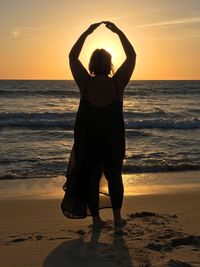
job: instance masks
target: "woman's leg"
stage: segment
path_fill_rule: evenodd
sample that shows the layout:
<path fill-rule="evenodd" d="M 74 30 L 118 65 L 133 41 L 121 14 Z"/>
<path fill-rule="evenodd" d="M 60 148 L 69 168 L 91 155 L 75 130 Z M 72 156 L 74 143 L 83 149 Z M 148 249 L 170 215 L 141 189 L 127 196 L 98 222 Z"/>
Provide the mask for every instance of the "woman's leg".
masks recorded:
<path fill-rule="evenodd" d="M 106 144 L 104 148 L 103 158 L 104 168 L 104 173 L 106 178 L 108 182 L 108 187 L 111 201 L 113 210 L 114 221 L 115 225 L 122 225 L 124 221 L 121 217 L 121 209 L 123 201 L 124 192 L 124 188 L 122 178 L 122 174 L 123 160 L 125 156 L 125 133 L 123 129 L 122 129 L 118 131 L 113 131 L 113 132 L 108 139 Z"/>
<path fill-rule="evenodd" d="M 107 166 L 104 169 L 104 173 L 108 183 L 109 192 L 111 200 L 113 210 L 114 222 L 116 226 L 120 226 L 124 224 L 125 222 L 121 217 L 121 209 L 123 201 L 124 189 L 121 172 L 121 170 L 120 166 L 118 166 L 114 168 L 110 166 L 111 167 Z"/>
<path fill-rule="evenodd" d="M 90 181 L 88 187 L 89 185 L 88 196 L 88 205 L 91 213 L 93 217 L 95 217 L 99 216 L 99 177 L 92 175 L 91 176 Z"/>
<path fill-rule="evenodd" d="M 99 213 L 99 185 L 102 173 L 102 169 L 100 165 L 98 167 L 97 163 L 95 167 L 95 165 L 91 166 L 90 173 L 90 178 L 88 196 L 88 205 L 91 212 L 93 222 L 93 226 L 96 228 L 102 227 L 104 223 L 101 219 Z"/>

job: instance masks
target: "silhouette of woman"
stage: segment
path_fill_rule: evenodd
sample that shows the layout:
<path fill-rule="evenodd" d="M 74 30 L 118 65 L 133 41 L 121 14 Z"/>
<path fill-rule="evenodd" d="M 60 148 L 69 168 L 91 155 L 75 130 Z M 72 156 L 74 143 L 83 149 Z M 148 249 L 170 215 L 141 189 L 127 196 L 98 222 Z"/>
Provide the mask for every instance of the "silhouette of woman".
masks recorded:
<path fill-rule="evenodd" d="M 113 212 L 115 226 L 122 226 L 127 222 L 121 218 L 121 210 L 123 199 L 124 187 L 123 189 L 122 172 L 123 161 L 125 154 L 125 131 L 123 115 L 123 96 L 124 90 L 131 77 L 135 64 L 136 55 L 134 49 L 122 31 L 114 24 L 104 20 L 103 22 L 92 24 L 79 38 L 72 48 L 69 54 L 70 67 L 75 81 L 79 88 L 81 97 L 79 107 L 76 118 L 74 133 L 74 143 L 69 162 L 66 182 L 63 187 L 65 194 L 61 206 L 64 215 L 70 218 L 84 218 L 88 215 L 92 215 L 94 227 L 102 227 L 104 223 L 99 216 L 99 188 L 100 180 L 103 173 L 107 179 L 110 199 Z M 123 47 L 126 57 L 123 63 L 112 77 L 110 76 L 112 69 L 111 55 L 105 49 L 96 49 L 92 55 L 89 64 L 89 74 L 79 60 L 79 56 L 84 43 L 87 37 L 102 23 L 110 30 L 118 35 Z"/>

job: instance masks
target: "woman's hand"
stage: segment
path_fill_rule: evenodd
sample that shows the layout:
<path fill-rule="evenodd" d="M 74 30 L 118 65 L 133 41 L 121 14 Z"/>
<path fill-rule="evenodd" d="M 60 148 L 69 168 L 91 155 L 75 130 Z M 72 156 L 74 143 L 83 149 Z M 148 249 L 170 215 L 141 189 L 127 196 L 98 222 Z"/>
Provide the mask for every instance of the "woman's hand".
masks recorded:
<path fill-rule="evenodd" d="M 84 32 L 83 32 L 77 41 L 72 48 L 69 54 L 69 56 L 72 60 L 72 58 L 77 60 L 79 56 L 84 43 L 86 38 L 88 37 L 88 35 L 92 33 L 96 28 L 102 24 L 102 22 L 98 22 L 100 23 L 95 23 L 89 26 L 89 28 Z"/>
<path fill-rule="evenodd" d="M 113 32 L 118 34 L 120 31 L 120 30 L 114 23 L 107 21 L 102 21 L 103 24 L 105 24 L 105 26 Z"/>
<path fill-rule="evenodd" d="M 93 33 L 93 32 L 96 28 L 102 24 L 102 22 L 98 22 L 100 23 L 95 23 L 90 25 L 88 29 L 85 31 L 89 34 Z"/>

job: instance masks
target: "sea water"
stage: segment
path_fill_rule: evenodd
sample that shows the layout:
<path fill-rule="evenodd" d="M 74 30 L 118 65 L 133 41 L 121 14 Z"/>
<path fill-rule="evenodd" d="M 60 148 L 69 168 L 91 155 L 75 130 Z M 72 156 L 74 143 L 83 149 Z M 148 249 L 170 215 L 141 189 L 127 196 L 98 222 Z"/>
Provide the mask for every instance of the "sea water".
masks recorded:
<path fill-rule="evenodd" d="M 66 175 L 67 165 L 73 142 L 73 129 L 80 96 L 79 91 L 74 81 L 68 80 L 54 81 L 46 80 L 0 80 L 0 87 L 0 179 L 52 178 Z M 200 81 L 137 81 L 129 81 L 124 94 L 124 115 L 126 131 L 126 156 L 124 162 L 123 174 L 128 174 L 183 171 L 200 169 Z"/>

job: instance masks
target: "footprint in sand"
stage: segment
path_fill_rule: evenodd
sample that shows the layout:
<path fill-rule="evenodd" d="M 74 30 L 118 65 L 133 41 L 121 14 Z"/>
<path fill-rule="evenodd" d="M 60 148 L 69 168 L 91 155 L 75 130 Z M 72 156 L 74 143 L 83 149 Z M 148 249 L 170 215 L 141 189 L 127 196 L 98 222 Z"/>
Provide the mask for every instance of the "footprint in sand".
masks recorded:
<path fill-rule="evenodd" d="M 184 237 L 183 237 L 172 239 L 166 242 L 162 243 L 151 243 L 147 244 L 146 248 L 151 249 L 149 250 L 159 251 L 163 250 L 164 251 L 172 251 L 172 250 L 181 246 L 193 246 L 196 248 L 200 248 L 200 237 L 198 236 L 186 236 Z"/>
<path fill-rule="evenodd" d="M 12 240 L 11 239 L 11 243 L 14 243 L 26 241 L 29 239 L 25 238 L 16 238 Z"/>
<path fill-rule="evenodd" d="M 50 241 L 59 240 L 65 240 L 70 238 L 67 237 L 56 237 L 52 238 L 49 238 L 46 240 Z"/>
<path fill-rule="evenodd" d="M 36 235 L 35 237 L 36 241 L 39 241 L 43 239 L 43 236 L 41 235 Z"/>
<path fill-rule="evenodd" d="M 188 263 L 176 260 L 172 260 L 172 258 L 169 262 L 168 260 L 167 266 L 170 267 L 191 267 L 193 266 Z"/>
<path fill-rule="evenodd" d="M 85 235 L 85 231 L 81 229 L 79 229 L 76 233 L 80 235 L 80 236 L 84 236 Z"/>
<path fill-rule="evenodd" d="M 10 243 L 16 243 L 26 241 L 34 239 L 37 241 L 44 239 L 43 238 L 43 236 L 42 235 L 30 236 L 30 235 L 26 237 L 21 237 L 15 238 L 10 241 Z"/>

